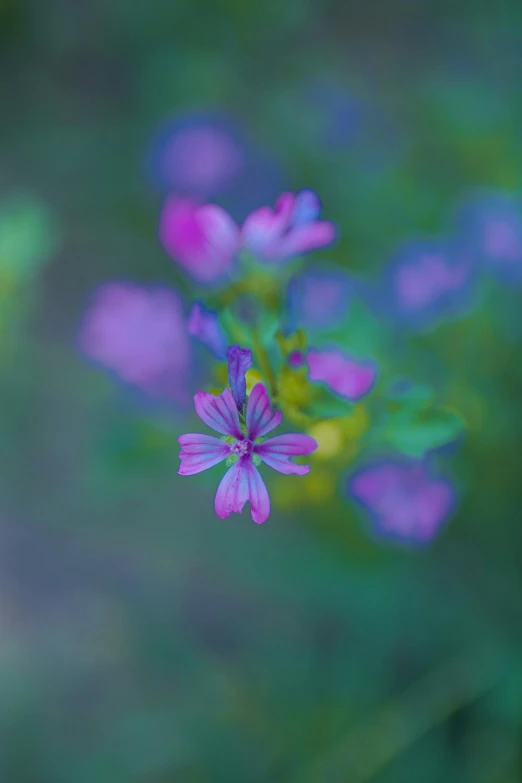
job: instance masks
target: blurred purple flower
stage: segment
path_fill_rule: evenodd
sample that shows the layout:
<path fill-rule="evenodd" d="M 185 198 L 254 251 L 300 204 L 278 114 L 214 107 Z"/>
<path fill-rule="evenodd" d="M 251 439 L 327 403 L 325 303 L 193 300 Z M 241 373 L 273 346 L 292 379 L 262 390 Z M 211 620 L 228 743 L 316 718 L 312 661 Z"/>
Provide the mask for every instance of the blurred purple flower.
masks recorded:
<path fill-rule="evenodd" d="M 379 534 L 418 544 L 427 544 L 434 538 L 455 507 L 456 499 L 454 488 L 445 479 L 431 476 L 424 462 L 388 460 L 363 468 L 349 480 L 348 488 L 353 497 L 369 510 L 373 514 L 375 528 Z"/>
<path fill-rule="evenodd" d="M 469 305 L 475 277 L 469 254 L 454 246 L 435 240 L 411 241 L 403 246 L 389 266 L 385 276 L 384 287 L 378 307 L 383 312 L 388 312 L 393 319 L 415 328 L 431 326 L 446 318 L 461 314 Z"/>
<path fill-rule="evenodd" d="M 181 300 L 174 290 L 158 287 L 148 288 L 127 282 L 107 282 L 96 291 L 92 302 L 84 317 L 79 337 L 80 344 L 85 353 L 98 362 L 114 371 L 122 380 L 135 385 L 150 393 L 168 396 L 180 401 L 187 398 L 186 382 L 191 358 L 190 343 Z"/>
<path fill-rule="evenodd" d="M 184 115 L 166 122 L 154 140 L 149 153 L 147 165 L 151 177 L 165 187 L 168 191 L 202 199 L 206 199 L 223 190 L 241 171 L 244 165 L 244 148 L 232 123 L 220 114 L 208 112 Z"/>
<path fill-rule="evenodd" d="M 215 501 L 215 512 L 221 518 L 228 517 L 232 512 L 241 513 L 246 501 L 250 500 L 252 521 L 260 524 L 266 521 L 270 512 L 270 502 L 266 486 L 256 467 L 263 461 L 278 472 L 285 474 L 306 475 L 310 467 L 291 463 L 291 457 L 309 454 L 317 448 L 317 442 L 308 435 L 296 434 L 285 434 L 264 441 L 264 436 L 279 425 L 282 417 L 280 411 L 272 411 L 265 387 L 258 383 L 253 389 L 248 400 L 245 415 L 245 426 L 241 425 L 238 408 L 230 389 L 225 389 L 219 397 L 200 391 L 195 396 L 196 411 L 201 420 L 224 437 L 218 438 L 202 434 L 187 434 L 179 437 L 181 466 L 178 472 L 182 475 L 192 475 L 205 470 L 225 460 L 230 467 L 218 486 Z"/>
<path fill-rule="evenodd" d="M 226 343 L 224 334 L 219 323 L 217 313 L 208 310 L 201 304 L 197 302 L 193 304 L 189 314 L 188 323 L 188 330 L 190 335 L 196 337 L 205 345 L 206 345 L 216 358 L 223 359 L 226 353 Z"/>
<path fill-rule="evenodd" d="M 302 327 L 311 333 L 326 330 L 338 324 L 348 313 L 350 300 L 354 291 L 354 284 L 348 275 L 341 270 L 331 271 L 315 269 L 296 276 L 290 282 L 288 289 L 288 307 L 293 328 Z"/>
<path fill-rule="evenodd" d="M 309 379 L 313 381 L 322 382 L 329 386 L 336 393 L 353 401 L 357 400 L 369 393 L 375 381 L 377 373 L 375 365 L 370 362 L 360 362 L 336 350 L 317 351 L 311 350 L 308 354 L 307 359 L 309 370 Z"/>
<path fill-rule="evenodd" d="M 190 200 L 171 197 L 165 202 L 160 219 L 159 235 L 162 244 L 167 253 L 198 281 L 205 283 L 212 283 L 230 272 L 238 249 L 240 236 L 238 228 L 228 213 L 217 205 L 200 205 Z"/>
<path fill-rule="evenodd" d="M 507 282 L 522 282 L 522 198 L 506 192 L 497 191 L 477 194 L 467 199 L 461 207 L 457 216 L 457 233 L 463 246 L 468 247 L 474 258 L 485 268 Z"/>
<path fill-rule="evenodd" d="M 263 207 L 254 211 L 246 218 L 241 231 L 243 244 L 252 254 L 263 261 L 272 262 L 281 261 L 331 244 L 335 237 L 335 228 L 331 222 L 317 220 L 321 207 L 318 197 L 313 191 L 304 190 L 296 195 L 287 191 L 279 196 L 274 209 Z"/>

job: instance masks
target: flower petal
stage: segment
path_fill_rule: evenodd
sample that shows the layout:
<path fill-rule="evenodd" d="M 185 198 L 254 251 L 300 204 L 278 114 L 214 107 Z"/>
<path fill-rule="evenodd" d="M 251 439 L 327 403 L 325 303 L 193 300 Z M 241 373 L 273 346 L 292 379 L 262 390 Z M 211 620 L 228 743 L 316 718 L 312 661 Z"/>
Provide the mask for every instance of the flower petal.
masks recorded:
<path fill-rule="evenodd" d="M 217 464 L 226 458 L 230 453 L 230 446 L 222 440 L 205 434 L 184 434 L 179 437 L 178 441 L 182 447 L 180 454 L 181 464 L 178 473 L 181 475 L 192 475 L 203 471 Z"/>
<path fill-rule="evenodd" d="M 253 440 L 269 432 L 277 427 L 281 423 L 282 415 L 280 411 L 272 411 L 270 407 L 270 402 L 264 384 L 257 384 L 253 389 L 248 400 L 246 415 L 246 424 L 248 429 L 249 437 Z"/>
<path fill-rule="evenodd" d="M 249 496 L 251 507 L 251 515 L 254 522 L 261 524 L 266 521 L 270 513 L 270 500 L 266 486 L 258 470 L 249 459 L 247 466 L 248 482 L 249 492 Z"/>
<path fill-rule="evenodd" d="M 239 230 L 230 216 L 221 207 L 214 205 L 200 206 L 190 199 L 171 197 L 166 201 L 161 214 L 159 232 L 160 240 L 166 252 L 190 273 L 194 278 L 204 283 L 211 283 L 231 270 L 235 255 L 239 247 Z"/>
<path fill-rule="evenodd" d="M 326 221 L 315 221 L 310 223 L 297 226 L 286 235 L 281 241 L 279 247 L 280 258 L 286 258 L 327 246 L 334 241 L 336 232 L 333 223 Z"/>
<path fill-rule="evenodd" d="M 289 226 L 296 198 L 291 192 L 285 192 L 279 196 L 274 210 L 268 207 L 261 207 L 250 214 L 246 219 L 242 228 L 242 239 L 245 245 L 251 252 L 267 259 L 271 259 L 279 256 L 278 248 L 280 239 L 283 233 Z"/>
<path fill-rule="evenodd" d="M 248 467 L 251 458 L 247 457 L 240 460 L 231 467 L 225 474 L 218 487 L 215 498 L 215 511 L 218 517 L 223 519 L 229 516 L 232 512 L 241 513 L 244 506 L 249 497 L 249 480 Z"/>
<path fill-rule="evenodd" d="M 229 389 L 225 389 L 220 396 L 216 396 L 199 390 L 194 399 L 196 411 L 201 420 L 213 429 L 223 434 L 235 437 L 242 437 L 240 428 L 238 412 L 235 402 Z"/>
<path fill-rule="evenodd" d="M 247 371 L 252 365 L 252 352 L 248 349 L 242 349 L 239 345 L 229 346 L 226 353 L 228 362 L 228 375 L 230 388 L 238 409 L 240 412 L 242 410 L 246 399 L 246 380 L 245 376 Z"/>
<path fill-rule="evenodd" d="M 309 377 L 311 381 L 319 381 L 325 383 L 336 393 L 352 401 L 360 399 L 370 391 L 376 379 L 376 368 L 372 362 L 359 362 L 338 351 L 310 351 L 307 358 L 309 369 Z"/>
<path fill-rule="evenodd" d="M 281 473 L 285 474 L 304 475 L 308 473 L 310 468 L 304 465 L 297 465 L 290 461 L 290 456 L 302 455 L 311 453 L 316 450 L 318 445 L 314 438 L 303 434 L 286 434 L 272 438 L 261 444 L 255 446 L 254 450 L 268 466 Z"/>
<path fill-rule="evenodd" d="M 297 433 L 289 433 L 273 437 L 256 447 L 256 452 L 261 453 L 261 449 L 280 454 L 291 456 L 306 455 L 315 451 L 318 447 L 317 441 L 312 437 L 308 435 Z"/>

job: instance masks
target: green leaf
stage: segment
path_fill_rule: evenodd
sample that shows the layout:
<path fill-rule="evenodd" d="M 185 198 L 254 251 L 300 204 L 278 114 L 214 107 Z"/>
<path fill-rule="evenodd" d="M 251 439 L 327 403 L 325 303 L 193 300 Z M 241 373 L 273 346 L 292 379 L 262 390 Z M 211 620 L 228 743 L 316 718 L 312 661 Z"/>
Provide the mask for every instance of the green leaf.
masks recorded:
<path fill-rule="evenodd" d="M 450 409 L 439 407 L 426 407 L 422 408 L 404 407 L 388 413 L 380 431 L 381 439 L 389 445 L 407 455 L 416 458 L 422 458 L 429 451 L 443 446 L 455 440 L 461 433 L 465 426 L 464 420 L 459 413 Z"/>
<path fill-rule="evenodd" d="M 19 195 L 2 204 L 0 210 L 0 274 L 8 274 L 17 279 L 26 278 L 44 262 L 48 259 L 55 249 L 57 244 L 57 230 L 49 214 L 43 205 L 38 201 L 29 196 Z"/>

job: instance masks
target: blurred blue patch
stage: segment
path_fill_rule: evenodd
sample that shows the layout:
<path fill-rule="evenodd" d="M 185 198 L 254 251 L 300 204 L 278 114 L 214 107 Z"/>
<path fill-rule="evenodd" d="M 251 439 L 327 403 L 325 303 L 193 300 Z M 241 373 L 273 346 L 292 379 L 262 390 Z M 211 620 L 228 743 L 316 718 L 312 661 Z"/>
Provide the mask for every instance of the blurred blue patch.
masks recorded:
<path fill-rule="evenodd" d="M 457 212 L 455 219 L 455 231 L 460 243 L 477 263 L 485 270 L 495 275 L 506 283 L 522 283 L 522 196 L 504 191 L 482 191 L 473 192 L 464 199 Z"/>
<path fill-rule="evenodd" d="M 434 239 L 410 240 L 400 247 L 387 265 L 380 281 L 375 287 L 371 298 L 373 307 L 376 312 L 399 325 L 414 330 L 430 329 L 443 321 L 460 317 L 473 307 L 476 281 L 476 266 L 472 255 L 467 248 L 457 242 Z"/>

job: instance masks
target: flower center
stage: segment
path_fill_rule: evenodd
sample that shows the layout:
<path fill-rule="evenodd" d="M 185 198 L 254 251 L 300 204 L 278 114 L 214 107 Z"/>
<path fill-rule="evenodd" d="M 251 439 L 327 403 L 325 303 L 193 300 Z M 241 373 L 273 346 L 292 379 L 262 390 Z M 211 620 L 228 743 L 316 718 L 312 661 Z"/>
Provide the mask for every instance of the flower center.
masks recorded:
<path fill-rule="evenodd" d="M 252 450 L 252 445 L 251 440 L 245 439 L 243 440 L 238 440 L 231 445 L 231 453 L 240 457 L 250 455 Z"/>

